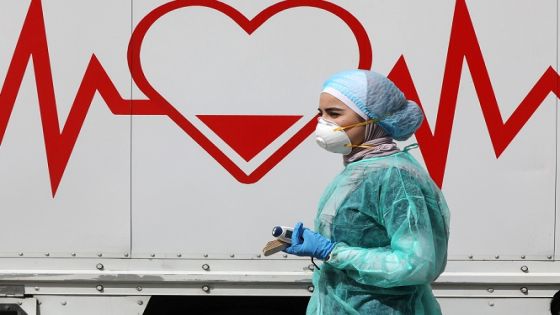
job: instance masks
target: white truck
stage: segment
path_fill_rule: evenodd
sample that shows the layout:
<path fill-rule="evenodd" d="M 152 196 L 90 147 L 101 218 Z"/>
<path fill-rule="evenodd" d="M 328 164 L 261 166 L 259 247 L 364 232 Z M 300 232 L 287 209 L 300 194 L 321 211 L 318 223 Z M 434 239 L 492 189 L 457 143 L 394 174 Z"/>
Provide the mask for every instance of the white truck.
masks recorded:
<path fill-rule="evenodd" d="M 340 156 L 322 151 L 312 137 L 321 84 L 331 73 L 350 68 L 372 69 L 387 75 L 412 99 L 422 105 L 427 118 L 415 137 L 400 147 L 417 142 L 420 149 L 412 151 L 442 188 L 452 212 L 448 268 L 432 286 L 445 314 L 549 314 L 550 297 L 560 288 L 558 188 L 558 99 L 560 92 L 558 69 L 558 0 L 450 0 L 446 1 L 322 0 L 180 0 L 171 2 L 151 0 L 1 0 L 0 5 L 0 207 L 0 314 L 164 314 L 168 312 L 196 314 L 242 313 L 301 314 L 313 287 L 310 281 L 313 268 L 309 260 L 278 254 L 268 257 L 260 255 L 274 225 L 291 225 L 300 220 L 310 227 L 321 191 L 342 167 Z"/>

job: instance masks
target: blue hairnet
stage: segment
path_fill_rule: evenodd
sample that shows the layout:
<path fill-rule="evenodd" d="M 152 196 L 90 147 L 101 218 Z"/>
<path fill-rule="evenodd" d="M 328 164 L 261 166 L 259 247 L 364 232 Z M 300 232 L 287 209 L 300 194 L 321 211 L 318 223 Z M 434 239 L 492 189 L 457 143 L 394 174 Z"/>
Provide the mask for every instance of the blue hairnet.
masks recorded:
<path fill-rule="evenodd" d="M 407 100 L 402 92 L 391 81 L 381 74 L 372 71 L 362 70 L 351 70 L 335 74 L 326 81 L 323 86 L 323 91 L 328 93 L 333 90 L 337 92 L 334 96 L 338 98 L 347 105 L 363 117 L 364 113 L 368 118 L 379 120 L 377 123 L 392 137 L 396 140 L 403 141 L 411 137 L 420 126 L 423 120 L 423 113 L 419 106 L 412 101 Z"/>

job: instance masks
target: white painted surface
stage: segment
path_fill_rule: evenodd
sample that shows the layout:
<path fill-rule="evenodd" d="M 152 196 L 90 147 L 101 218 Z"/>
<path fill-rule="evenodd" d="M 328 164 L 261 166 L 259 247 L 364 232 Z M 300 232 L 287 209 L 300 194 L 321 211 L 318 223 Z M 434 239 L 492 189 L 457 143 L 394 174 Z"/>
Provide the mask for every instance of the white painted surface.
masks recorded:
<path fill-rule="evenodd" d="M 99 95 L 95 96 L 63 176 L 55 198 L 52 195 L 34 73 L 30 61 L 3 140 L 0 149 L 0 208 L 3 226 L 0 230 L 0 238 L 5 240 L 0 247 L 0 256 L 15 256 L 22 251 L 28 256 L 41 256 L 48 253 L 52 256 L 69 256 L 73 251 L 79 255 L 92 257 L 100 253 L 107 257 L 120 257 L 130 248 L 130 117 L 113 115 Z M 43 9 L 50 56 L 60 129 L 64 126 L 68 113 L 92 54 L 96 55 L 108 72 L 121 94 L 130 96 L 130 76 L 126 63 L 126 46 L 130 33 L 130 3 L 123 1 L 99 1 L 91 2 L 43 1 Z M 0 2 L 1 23 L 5 25 L 0 32 L 0 81 L 2 86 L 30 1 L 9 1 Z"/>
<path fill-rule="evenodd" d="M 95 96 L 54 199 L 52 195 L 33 67 L 29 62 L 0 151 L 0 211 L 2 218 L 0 256 L 21 258 L 36 267 L 10 268 L 25 275 L 23 282 L 50 275 L 30 271 L 50 270 L 48 262 L 25 257 L 67 257 L 57 261 L 59 274 L 79 278 L 96 264 L 77 272 L 71 254 L 82 257 L 124 258 L 156 258 L 148 273 L 162 273 L 180 279 L 183 275 L 166 258 L 180 258 L 189 262 L 187 272 L 199 271 L 205 254 L 227 273 L 232 271 L 280 274 L 297 266 L 304 282 L 309 279 L 303 270 L 310 262 L 275 255 L 267 267 L 250 263 L 269 239 L 273 224 L 290 225 L 300 220 L 311 226 L 317 200 L 330 179 L 341 169 L 341 157 L 321 151 L 310 136 L 257 183 L 241 184 L 168 117 L 113 115 L 99 93 Z M 250 36 L 224 14 L 200 7 L 177 10 L 158 21 L 146 36 L 141 55 L 143 68 L 152 85 L 247 174 L 254 170 L 315 114 L 322 80 L 335 71 L 357 67 L 358 52 L 354 37 L 344 23 L 328 12 L 311 8 L 295 8 L 275 15 Z M 554 261 L 555 239 L 557 165 L 558 99 L 551 93 L 499 158 L 495 155 L 471 74 L 479 70 L 464 62 L 443 189 L 452 212 L 449 271 L 439 281 L 487 284 L 489 279 L 523 285 L 518 269 L 527 260 Z M 80 1 L 42 0 L 60 127 L 65 123 L 92 53 L 97 56 L 122 98 L 141 99 L 145 97 L 131 81 L 126 55 L 132 27 L 163 2 L 148 0 L 120 1 Z M 472 1 L 467 3 L 503 121 L 507 120 L 550 65 L 558 71 L 558 5 L 556 1 Z M 433 132 L 436 122 L 455 1 L 355 1 L 333 1 L 355 16 L 368 32 L 373 50 L 373 70 L 387 74 L 402 54 L 406 60 Z M 303 115 L 301 120 L 250 162 L 245 162 L 195 116 L 201 114 Z M 3 0 L 0 4 L 0 83 L 5 77 L 30 1 Z M 469 303 L 483 314 L 505 314 L 510 311 L 544 310 L 544 298 L 502 299 L 489 308 L 488 300 L 442 298 L 444 309 L 468 310 L 460 303 Z M 230 1 L 225 2 L 250 19 L 276 1 Z M 555 285 L 545 276 L 558 277 L 556 262 L 541 271 L 543 286 Z M 130 266 L 119 269 L 130 276 L 147 274 Z M 491 269 L 479 269 L 476 260 L 494 260 Z M 162 282 L 153 290 L 174 290 Z M 0 259 L 0 266 L 13 263 L 10 259 Z M 134 294 L 123 288 L 119 294 Z M 413 153 L 422 161 L 419 150 Z"/>

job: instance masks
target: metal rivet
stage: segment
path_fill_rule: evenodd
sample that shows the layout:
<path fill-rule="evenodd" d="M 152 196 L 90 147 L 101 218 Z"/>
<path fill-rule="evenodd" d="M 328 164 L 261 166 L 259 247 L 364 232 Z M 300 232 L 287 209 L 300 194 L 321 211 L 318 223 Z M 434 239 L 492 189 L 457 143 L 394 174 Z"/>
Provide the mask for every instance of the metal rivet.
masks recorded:
<path fill-rule="evenodd" d="M 210 266 L 207 264 L 203 264 L 202 267 L 203 270 L 208 271 L 210 270 Z"/>
<path fill-rule="evenodd" d="M 524 287 L 523 287 L 519 290 L 524 294 L 528 294 L 528 288 Z"/>
<path fill-rule="evenodd" d="M 18 301 L 17 304 L 21 306 L 23 303 L 20 301 Z"/>
<path fill-rule="evenodd" d="M 74 252 L 72 253 L 71 254 L 72 257 L 76 257 L 76 253 Z"/>
<path fill-rule="evenodd" d="M 143 305 L 143 301 L 142 300 L 138 300 L 137 303 L 139 305 Z"/>
<path fill-rule="evenodd" d="M 99 270 L 103 270 L 104 269 L 104 265 L 100 263 L 99 262 L 96 266 L 97 269 Z"/>
<path fill-rule="evenodd" d="M 489 302 L 489 306 L 493 307 L 495 305 L 494 302 Z"/>
<path fill-rule="evenodd" d="M 98 257 L 102 257 L 104 255 L 102 253 L 98 253 L 97 255 Z"/>
<path fill-rule="evenodd" d="M 522 266 L 521 268 L 521 272 L 522 271 L 526 273 L 529 271 L 528 267 L 526 266 Z"/>
<path fill-rule="evenodd" d="M 178 252 L 177 257 L 181 258 L 179 257 L 182 257 L 182 255 L 183 254 L 179 253 Z"/>
<path fill-rule="evenodd" d="M 136 290 L 138 291 L 142 291 L 144 289 L 140 286 L 137 286 Z"/>
<path fill-rule="evenodd" d="M 102 285 L 97 285 L 96 288 L 96 290 L 100 292 L 104 291 L 104 286 Z"/>
<path fill-rule="evenodd" d="M 312 284 L 311 286 L 307 286 L 309 287 L 307 288 L 309 292 L 312 292 L 310 293 L 314 292 L 314 287 Z"/>
<path fill-rule="evenodd" d="M 261 254 L 256 254 L 258 255 L 255 257 L 260 258 L 263 256 Z"/>
<path fill-rule="evenodd" d="M 67 303 L 66 301 L 62 301 L 61 304 L 62 305 L 64 306 L 68 304 Z"/>
<path fill-rule="evenodd" d="M 554 257 L 550 255 L 546 257 L 549 259 L 552 259 Z"/>
<path fill-rule="evenodd" d="M 499 259 L 500 257 L 501 256 L 497 255 L 496 254 L 495 259 Z"/>
<path fill-rule="evenodd" d="M 523 255 L 522 254 L 521 259 L 526 259 L 526 257 L 527 256 Z"/>
<path fill-rule="evenodd" d="M 153 252 L 150 256 L 150 257 L 154 258 L 156 256 Z"/>
<path fill-rule="evenodd" d="M 288 256 L 289 255 L 285 254 L 284 253 L 283 258 L 288 258 Z"/>
<path fill-rule="evenodd" d="M 23 256 L 24 254 L 20 252 L 19 254 L 18 252 L 18 256 Z"/>
<path fill-rule="evenodd" d="M 35 287 L 34 289 L 35 291 L 39 291 L 41 289 L 39 287 Z"/>
<path fill-rule="evenodd" d="M 50 255 L 50 253 L 45 253 L 45 256 L 49 257 Z"/>
<path fill-rule="evenodd" d="M 469 255 L 468 257 L 469 259 L 473 259 L 473 255 Z"/>
<path fill-rule="evenodd" d="M 487 292 L 492 293 L 494 292 L 494 289 L 493 288 L 489 288 L 488 290 L 487 288 Z"/>
<path fill-rule="evenodd" d="M 208 254 L 203 254 L 203 257 L 207 258 L 208 256 Z"/>
<path fill-rule="evenodd" d="M 315 267 L 313 264 L 309 264 L 308 267 L 309 270 L 314 271 Z"/>
<path fill-rule="evenodd" d="M 37 301 L 38 305 L 41 305 L 42 303 L 42 301 Z"/>
<path fill-rule="evenodd" d="M 206 285 L 204 285 L 203 287 L 202 285 L 202 290 L 207 293 L 210 293 L 210 287 Z"/>
<path fill-rule="evenodd" d="M 129 253 L 124 253 L 124 257 L 129 257 Z"/>
<path fill-rule="evenodd" d="M 235 256 L 235 254 L 230 254 L 230 258 L 234 258 Z"/>

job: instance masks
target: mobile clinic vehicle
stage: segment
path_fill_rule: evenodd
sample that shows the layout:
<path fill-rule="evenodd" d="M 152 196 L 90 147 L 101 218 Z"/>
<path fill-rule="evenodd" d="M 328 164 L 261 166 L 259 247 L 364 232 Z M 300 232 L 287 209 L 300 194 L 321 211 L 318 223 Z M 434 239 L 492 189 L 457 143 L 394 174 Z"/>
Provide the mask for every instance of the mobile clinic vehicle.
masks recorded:
<path fill-rule="evenodd" d="M 556 262 L 560 236 L 556 230 L 558 110 L 558 2 L 553 0 L 345 1 L 302 0 L 272 1 L 157 1 L 153 0 L 109 1 L 4 0 L 0 2 L 0 202 L 2 225 L 0 232 L 0 314 L 143 314 L 147 305 L 170 295 L 203 302 L 203 308 L 232 308 L 222 297 L 244 296 L 246 308 L 277 309 L 311 293 L 311 261 L 279 254 L 266 257 L 260 255 L 274 225 L 291 225 L 299 220 L 311 227 L 318 197 L 331 178 L 342 168 L 340 156 L 324 152 L 314 144 L 313 133 L 321 83 L 329 75 L 339 70 L 359 67 L 385 73 L 425 110 L 426 119 L 414 140 L 420 147 L 412 153 L 423 162 L 436 182 L 442 186 L 452 212 L 448 267 L 433 287 L 445 314 L 546 314 L 550 297 L 560 288 L 560 265 Z M 284 297 L 264 305 L 262 296 Z"/>

